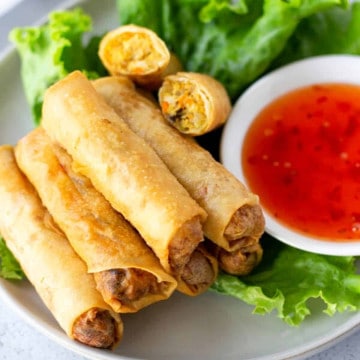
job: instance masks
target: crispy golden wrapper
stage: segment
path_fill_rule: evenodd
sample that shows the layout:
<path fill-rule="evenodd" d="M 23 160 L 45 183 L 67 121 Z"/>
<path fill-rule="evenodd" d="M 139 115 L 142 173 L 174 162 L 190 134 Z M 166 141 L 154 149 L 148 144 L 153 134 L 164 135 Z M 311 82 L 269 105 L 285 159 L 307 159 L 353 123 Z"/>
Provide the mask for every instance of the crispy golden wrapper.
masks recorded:
<path fill-rule="evenodd" d="M 88 271 L 94 274 L 97 287 L 103 296 L 105 301 L 117 312 L 135 312 L 155 302 L 166 299 L 170 296 L 177 286 L 176 280 L 165 272 L 156 257 L 133 227 L 122 216 L 113 209 L 109 203 L 92 185 L 89 179 L 73 171 L 71 157 L 60 147 L 52 142 L 43 129 L 39 126 L 20 140 L 16 146 L 15 153 L 18 164 L 37 190 L 42 201 L 67 237 L 75 250 L 87 265 Z"/>
<path fill-rule="evenodd" d="M 118 211 L 138 230 L 145 241 L 157 256 L 165 270 L 172 274 L 178 274 L 189 260 L 192 253 L 203 239 L 202 223 L 206 218 L 207 214 L 188 193 L 152 148 L 140 137 L 136 135 L 96 91 L 89 80 L 77 70 L 49 88 L 45 93 L 43 109 L 42 125 L 53 141 L 58 142 L 72 157 L 76 165 L 76 170 L 90 179 L 96 189 L 102 193 L 114 208 Z"/>
<path fill-rule="evenodd" d="M 133 84 L 127 77 L 104 77 L 93 82 L 95 88 L 116 111 L 132 130 L 144 139 L 152 146 L 168 167 L 190 194 L 206 211 L 208 216 L 204 224 L 204 234 L 213 242 L 228 251 L 233 251 L 257 243 L 264 231 L 264 217 L 259 202 L 258 196 L 252 193 L 220 163 L 214 160 L 210 153 L 201 147 L 192 139 L 184 136 L 166 122 L 158 106 L 137 92 Z"/>
<path fill-rule="evenodd" d="M 12 147 L 4 145 L 0 147 L 0 231 L 5 240 L 6 244 L 20 264 L 30 282 L 32 283 L 43 302 L 69 337 L 91 346 L 103 348 L 114 348 L 123 336 L 123 325 L 119 316 L 104 301 L 100 293 L 96 290 L 96 286 L 93 276 L 87 273 L 87 269 L 85 264 L 74 251 L 64 234 L 57 226 L 49 213 L 44 207 L 36 191 L 17 166 Z"/>

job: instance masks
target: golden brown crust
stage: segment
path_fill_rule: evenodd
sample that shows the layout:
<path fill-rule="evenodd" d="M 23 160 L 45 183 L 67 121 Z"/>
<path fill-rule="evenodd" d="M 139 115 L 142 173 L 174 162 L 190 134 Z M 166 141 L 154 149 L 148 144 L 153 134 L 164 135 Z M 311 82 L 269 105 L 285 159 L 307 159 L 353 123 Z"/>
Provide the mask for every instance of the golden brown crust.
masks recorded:
<path fill-rule="evenodd" d="M 182 135 L 175 129 L 168 124 L 162 115 L 160 109 L 136 91 L 135 87 L 122 78 L 114 77 L 104 77 L 93 82 L 96 89 L 127 123 L 131 129 L 148 142 L 156 151 L 171 171 L 190 194 L 206 211 L 208 215 L 203 227 L 206 237 L 219 246 L 229 251 L 235 250 L 241 247 L 242 238 L 251 236 L 257 242 L 264 230 L 264 219 L 258 197 L 252 193 L 221 164 L 213 159 L 210 153 L 205 150 L 189 138 Z"/>
<path fill-rule="evenodd" d="M 20 140 L 16 148 L 16 157 L 20 167 L 36 188 L 43 202 L 53 216 L 57 223 L 67 236 L 74 249 L 85 262 L 90 273 L 97 273 L 117 269 L 125 271 L 129 269 L 138 269 L 150 275 L 141 277 L 146 282 L 146 280 L 159 282 L 158 293 L 143 292 L 143 296 L 132 301 L 123 301 L 120 290 L 112 287 L 113 293 L 108 291 L 110 287 L 103 283 L 110 277 L 96 277 L 97 287 L 101 292 L 105 300 L 116 312 L 134 312 L 157 301 L 168 298 L 176 288 L 176 280 L 167 274 L 162 268 L 158 260 L 134 228 L 118 213 L 111 206 L 108 202 L 92 185 L 89 179 L 73 171 L 71 158 L 65 151 L 57 145 L 52 143 L 42 128 L 38 127 Z M 143 288 L 149 288 L 149 284 L 144 283 Z"/>
<path fill-rule="evenodd" d="M 123 325 L 121 320 L 104 301 L 98 292 L 92 275 L 88 274 L 85 264 L 76 254 L 63 233 L 54 222 L 50 214 L 43 206 L 34 188 L 20 171 L 16 163 L 12 146 L 0 146 L 0 200 L 2 212 L 0 218 L 0 231 L 4 238 L 8 247 L 19 262 L 27 277 L 32 284 L 43 301 L 65 332 L 72 338 L 76 319 L 95 308 L 104 310 L 110 315 L 114 322 L 115 332 L 111 342 L 114 346 L 120 341 L 123 331 Z"/>
<path fill-rule="evenodd" d="M 182 227 L 192 223 L 186 236 L 191 238 L 191 242 L 183 240 L 183 245 L 193 249 L 203 238 L 202 233 L 192 237 L 192 228 L 197 228 L 207 215 L 172 174 L 153 149 L 145 141 L 135 134 L 95 90 L 87 79 L 79 72 L 74 72 L 48 89 L 44 99 L 42 125 L 53 140 L 59 142 L 72 157 L 76 166 L 75 170 L 89 178 L 95 187 L 100 191 L 116 210 L 120 212 L 139 232 L 158 257 L 165 270 L 171 273 L 172 259 L 169 258 L 169 250 L 176 234 L 180 232 Z"/>

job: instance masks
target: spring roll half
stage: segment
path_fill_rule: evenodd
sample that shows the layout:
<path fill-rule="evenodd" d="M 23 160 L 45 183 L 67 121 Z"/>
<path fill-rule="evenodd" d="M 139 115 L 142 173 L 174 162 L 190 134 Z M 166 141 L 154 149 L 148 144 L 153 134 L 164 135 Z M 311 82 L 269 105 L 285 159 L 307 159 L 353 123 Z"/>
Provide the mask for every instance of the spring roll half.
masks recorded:
<path fill-rule="evenodd" d="M 121 26 L 105 34 L 100 43 L 99 50 L 99 56 L 106 69 L 113 75 L 124 75 L 129 77 L 136 82 L 140 86 L 151 89 L 157 89 L 161 84 L 163 77 L 171 62 L 171 55 L 165 43 L 160 39 L 156 33 L 149 29 L 139 26 L 130 24 Z"/>
<path fill-rule="evenodd" d="M 143 239 L 154 252 L 167 273 L 177 275 L 189 260 L 192 253 L 203 239 L 202 223 L 207 216 L 205 212 L 188 193 L 166 166 L 153 149 L 142 139 L 136 135 L 96 91 L 89 80 L 80 71 L 75 71 L 48 89 L 45 94 L 43 108 L 42 125 L 53 141 L 57 142 L 72 156 L 78 172 L 89 178 L 96 189 L 101 192 L 114 208 L 124 216 L 140 233 Z"/>
<path fill-rule="evenodd" d="M 227 251 L 233 251 L 258 242 L 264 231 L 264 217 L 259 202 L 258 196 L 252 193 L 234 176 L 208 152 L 190 138 L 185 137 L 167 123 L 156 105 L 137 92 L 132 82 L 124 77 L 104 77 L 94 81 L 93 84 L 96 89 L 135 133 L 142 137 L 148 144 L 152 146 L 168 167 L 190 194 L 206 211 L 208 215 L 203 227 L 206 237 Z"/>
<path fill-rule="evenodd" d="M 120 214 L 115 211 L 104 197 L 92 185 L 89 179 L 73 171 L 71 157 L 60 147 L 52 142 L 42 128 L 38 127 L 20 140 L 15 149 L 15 155 L 20 168 L 37 190 L 42 201 L 66 236 L 77 253 L 86 264 L 89 272 L 93 273 L 97 287 L 106 302 L 117 312 L 135 312 L 155 302 L 166 299 L 170 296 L 177 286 L 176 280 L 165 272 L 156 257 L 137 232 Z"/>
<path fill-rule="evenodd" d="M 231 104 L 230 99 L 223 85 L 218 81 L 212 77 L 205 74 L 190 72 L 178 72 L 178 73 L 166 76 L 159 90 L 159 100 L 162 112 L 165 118 L 173 126 L 182 133 L 194 136 L 198 136 L 207 133 L 224 124 L 230 114 L 231 108 Z"/>
<path fill-rule="evenodd" d="M 120 317 L 106 304 L 97 290 L 93 276 L 87 273 L 86 265 L 76 254 L 63 233 L 54 222 L 50 214 L 43 206 L 35 190 L 17 166 L 12 147 L 3 144 L 0 148 L 0 232 L 5 240 L 7 246 L 19 262 L 28 279 L 33 285 L 41 298 L 61 327 L 69 337 L 90 346 L 102 348 L 112 348 L 122 339 L 123 327 Z"/>

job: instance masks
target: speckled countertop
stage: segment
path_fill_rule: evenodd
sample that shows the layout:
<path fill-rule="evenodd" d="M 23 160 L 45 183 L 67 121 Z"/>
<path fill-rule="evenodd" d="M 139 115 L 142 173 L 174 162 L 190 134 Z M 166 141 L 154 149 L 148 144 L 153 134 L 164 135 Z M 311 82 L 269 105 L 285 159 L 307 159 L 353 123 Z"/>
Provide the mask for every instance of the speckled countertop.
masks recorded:
<path fill-rule="evenodd" d="M 35 330 L 29 325 L 16 313 L 4 303 L 0 297 L 0 360 L 17 360 L 21 359 L 32 360 L 84 360 L 85 358 L 65 349 L 47 337 Z M 37 20 L 37 10 L 41 9 L 42 14 L 47 12 L 55 8 L 60 1 L 58 0 L 0 0 L 0 51 L 6 46 L 6 39 L 8 30 L 12 25 L 7 14 L 3 15 L 5 11 L 11 11 L 13 15 L 16 8 L 11 7 L 22 1 L 28 3 L 29 9 L 26 19 L 22 18 L 17 19 L 17 25 L 28 25 Z M 311 356 L 308 360 L 355 360 L 360 359 L 360 328 L 356 332 L 335 343 L 329 348 L 323 349 L 315 355 Z"/>

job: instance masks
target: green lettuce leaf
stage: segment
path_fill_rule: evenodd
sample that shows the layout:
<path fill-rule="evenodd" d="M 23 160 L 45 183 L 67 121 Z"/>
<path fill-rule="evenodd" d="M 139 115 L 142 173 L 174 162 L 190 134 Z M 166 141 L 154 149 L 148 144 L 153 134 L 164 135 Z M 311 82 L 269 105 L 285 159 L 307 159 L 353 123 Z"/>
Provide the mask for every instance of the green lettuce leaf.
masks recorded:
<path fill-rule="evenodd" d="M 31 109 L 35 124 L 38 125 L 41 119 L 41 109 L 45 90 L 51 85 L 65 76 L 70 72 L 74 70 L 81 70 L 87 72 L 89 77 L 96 77 L 98 71 L 101 71 L 100 61 L 97 61 L 97 57 L 94 53 L 96 42 L 90 42 L 88 47 L 83 46 L 82 38 L 84 33 L 91 30 L 92 25 L 91 18 L 87 15 L 79 8 L 69 11 L 62 11 L 54 12 L 49 15 L 49 22 L 39 27 L 14 28 L 9 35 L 10 40 L 14 43 L 21 58 L 21 72 L 24 90 L 26 97 Z"/>
<path fill-rule="evenodd" d="M 25 276 L 19 264 L 15 258 L 7 247 L 4 240 L 0 237 L 0 277 L 7 278 L 5 279 L 19 280 L 25 278 Z"/>
<path fill-rule="evenodd" d="M 222 0 L 161 0 L 157 1 L 145 0 L 117 0 L 120 23 L 125 24 L 133 23 L 151 28 L 166 42 L 169 47 L 181 60 L 186 70 L 206 73 L 218 79 L 227 89 L 232 99 L 237 98 L 245 87 L 266 71 L 271 64 L 284 48 L 288 40 L 295 31 L 301 20 L 319 12 L 335 6 L 348 7 L 348 0 L 253 0 L 233 2 Z"/>
<path fill-rule="evenodd" d="M 249 304 L 254 306 L 254 313 L 265 314 L 276 310 L 279 317 L 291 326 L 299 325 L 311 312 L 308 303 L 310 299 L 318 299 L 322 301 L 325 307 L 324 312 L 330 316 L 337 312 L 360 310 L 360 275 L 356 274 L 355 257 L 326 256 L 307 252 L 282 244 L 266 234 L 262 239 L 264 246 L 264 260 L 259 267 L 251 275 L 240 278 L 223 273 L 219 275 L 212 289 L 220 293 L 233 296 Z"/>
<path fill-rule="evenodd" d="M 301 22 L 281 53 L 272 65 L 272 69 L 278 67 L 293 61 L 312 56 L 337 53 L 338 54 L 347 54 L 360 55 L 360 0 L 352 3 L 350 8 L 346 9 L 337 8 L 332 8 L 304 19 Z"/>

